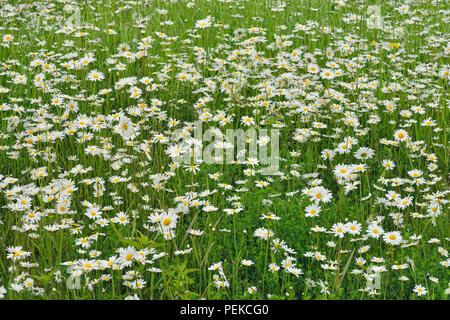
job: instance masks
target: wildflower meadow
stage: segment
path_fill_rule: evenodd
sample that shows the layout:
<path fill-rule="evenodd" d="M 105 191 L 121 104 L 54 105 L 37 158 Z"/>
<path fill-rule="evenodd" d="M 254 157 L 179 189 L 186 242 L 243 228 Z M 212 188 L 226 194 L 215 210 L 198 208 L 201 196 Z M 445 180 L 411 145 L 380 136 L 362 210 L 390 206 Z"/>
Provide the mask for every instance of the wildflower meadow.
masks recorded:
<path fill-rule="evenodd" d="M 0 0 L 0 298 L 8 300 L 272 300 L 447 300 L 450 293 L 449 174 L 448 144 L 450 59 L 449 1 L 427 0 L 84 0 Z"/>

